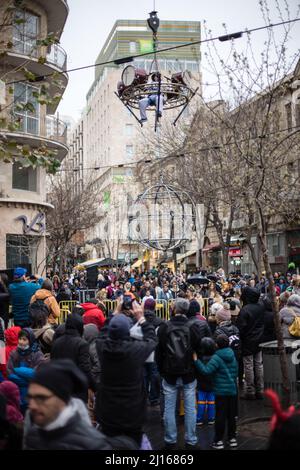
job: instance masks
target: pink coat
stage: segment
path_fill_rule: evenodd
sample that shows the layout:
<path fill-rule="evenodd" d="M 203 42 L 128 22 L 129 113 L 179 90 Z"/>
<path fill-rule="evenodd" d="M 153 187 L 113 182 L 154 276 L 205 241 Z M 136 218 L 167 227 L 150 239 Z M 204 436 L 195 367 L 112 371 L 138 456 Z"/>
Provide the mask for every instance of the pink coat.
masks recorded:
<path fill-rule="evenodd" d="M 20 410 L 20 392 L 18 386 L 14 383 L 7 380 L 0 383 L 0 393 L 5 397 L 6 401 L 6 416 L 7 420 L 11 423 L 19 423 L 23 422 L 23 416 Z"/>

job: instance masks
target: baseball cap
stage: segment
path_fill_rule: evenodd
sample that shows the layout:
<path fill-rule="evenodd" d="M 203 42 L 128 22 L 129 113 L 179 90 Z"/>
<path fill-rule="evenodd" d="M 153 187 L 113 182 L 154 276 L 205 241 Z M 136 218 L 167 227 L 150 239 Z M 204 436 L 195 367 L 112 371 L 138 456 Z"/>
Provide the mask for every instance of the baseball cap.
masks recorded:
<path fill-rule="evenodd" d="M 14 269 L 14 278 L 20 278 L 24 276 L 27 272 L 26 268 L 18 267 Z"/>

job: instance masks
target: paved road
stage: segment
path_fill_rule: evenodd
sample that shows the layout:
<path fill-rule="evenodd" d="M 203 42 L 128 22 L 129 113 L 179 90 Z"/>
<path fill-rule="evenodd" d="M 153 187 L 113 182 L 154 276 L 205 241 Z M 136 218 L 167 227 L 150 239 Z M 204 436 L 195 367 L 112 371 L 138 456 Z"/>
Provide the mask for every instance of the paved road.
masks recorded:
<path fill-rule="evenodd" d="M 250 401 L 240 400 L 239 405 L 238 434 L 238 450 L 257 450 L 266 448 L 269 432 L 268 421 L 263 419 L 271 416 L 271 408 L 266 406 L 264 402 L 259 400 L 255 401 Z M 148 412 L 148 422 L 145 428 L 146 432 L 154 450 L 160 450 L 164 448 L 164 430 L 159 407 L 149 407 Z M 214 435 L 214 426 L 203 425 L 197 428 L 198 441 L 201 449 L 206 450 L 211 450 L 210 445 L 212 443 Z M 184 449 L 184 420 L 182 416 L 178 420 L 178 450 Z"/>

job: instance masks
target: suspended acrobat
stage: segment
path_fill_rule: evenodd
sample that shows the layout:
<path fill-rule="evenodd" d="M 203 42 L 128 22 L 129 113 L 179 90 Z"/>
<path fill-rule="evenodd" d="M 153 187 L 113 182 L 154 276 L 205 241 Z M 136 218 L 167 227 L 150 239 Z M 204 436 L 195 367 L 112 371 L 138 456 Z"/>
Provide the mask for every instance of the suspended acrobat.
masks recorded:
<path fill-rule="evenodd" d="M 152 11 L 147 21 L 149 26 L 153 33 L 153 45 L 154 57 L 148 74 L 145 69 L 137 68 L 132 65 L 126 66 L 122 72 L 121 81 L 118 82 L 116 95 L 129 110 L 142 127 L 147 120 L 147 111 L 155 111 L 155 132 L 164 111 L 178 107 L 182 108 L 173 123 L 175 125 L 192 98 L 196 93 L 198 89 L 193 90 L 191 86 L 192 78 L 191 72 L 187 70 L 182 72 L 173 73 L 171 77 L 163 76 L 159 70 L 157 58 L 157 33 L 159 25 L 159 19 L 156 11 Z M 135 114 L 134 109 L 140 110 L 140 118 Z"/>

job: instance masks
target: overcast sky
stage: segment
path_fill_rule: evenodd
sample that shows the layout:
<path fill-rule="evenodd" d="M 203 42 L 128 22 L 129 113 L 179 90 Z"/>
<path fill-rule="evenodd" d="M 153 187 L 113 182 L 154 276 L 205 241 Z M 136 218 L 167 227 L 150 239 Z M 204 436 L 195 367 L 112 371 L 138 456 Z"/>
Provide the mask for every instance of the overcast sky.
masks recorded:
<path fill-rule="evenodd" d="M 73 68 L 94 63 L 115 21 L 119 19 L 147 19 L 149 12 L 153 10 L 153 0 L 68 0 L 70 11 L 61 40 L 61 44 L 68 54 L 68 68 Z M 205 20 L 215 36 L 225 34 L 222 24 L 226 23 L 228 31 L 232 32 L 263 25 L 263 21 L 258 6 L 258 0 L 156 0 L 155 4 L 160 20 L 191 20 L 203 22 Z M 86 94 L 93 81 L 94 75 L 94 68 L 70 73 L 68 86 L 58 110 L 60 114 L 69 115 L 77 120 L 80 116 L 81 111 L 84 107 Z M 291 52 L 295 52 L 299 47 L 300 29 L 300 21 L 294 25 L 291 35 L 290 42 Z M 276 11 L 276 0 L 269 0 L 272 22 L 279 21 Z M 296 17 L 298 0 L 287 0 L 290 7 L 291 18 Z M 252 37 L 258 50 L 264 39 L 263 33 L 257 33 Z M 218 48 L 221 54 L 226 47 L 224 43 L 218 43 Z M 282 26 L 276 29 L 276 34 L 281 34 Z M 244 39 L 239 39 L 242 48 Z M 284 5 L 284 0 L 278 0 L 280 4 Z M 202 54 L 205 48 L 201 46 Z"/>

